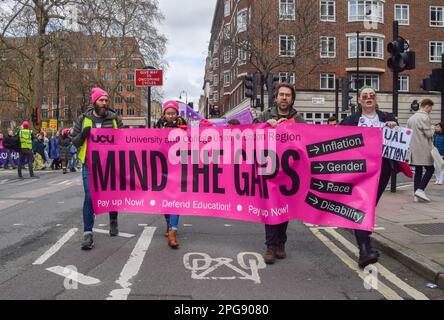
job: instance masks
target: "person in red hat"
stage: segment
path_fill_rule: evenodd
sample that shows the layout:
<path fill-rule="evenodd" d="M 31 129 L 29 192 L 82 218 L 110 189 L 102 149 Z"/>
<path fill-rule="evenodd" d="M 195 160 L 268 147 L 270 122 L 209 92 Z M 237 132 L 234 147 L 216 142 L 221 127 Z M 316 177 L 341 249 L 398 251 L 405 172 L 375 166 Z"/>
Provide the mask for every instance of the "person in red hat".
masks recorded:
<path fill-rule="evenodd" d="M 35 137 L 33 131 L 29 129 L 29 121 L 24 121 L 22 125 L 22 129 L 18 133 L 20 141 L 19 161 L 18 168 L 18 177 L 23 180 L 22 172 L 22 168 L 27 160 L 30 176 L 32 178 L 38 178 L 34 175 L 33 168 L 34 159 L 33 150 L 33 144 Z"/>
<path fill-rule="evenodd" d="M 186 128 L 186 120 L 179 116 L 179 105 L 178 101 L 171 100 L 164 103 L 162 107 L 163 111 L 163 115 L 162 116 L 157 123 L 155 127 L 158 128 Z M 179 246 L 177 242 L 177 234 L 179 219 L 179 215 L 169 215 L 165 214 L 166 224 L 166 235 L 168 239 L 168 245 L 173 249 L 177 249 Z"/>
<path fill-rule="evenodd" d="M 116 112 L 109 108 L 109 97 L 107 92 L 100 88 L 93 88 L 91 96 L 91 105 L 85 113 L 79 116 L 74 127 L 72 143 L 79 150 L 78 157 L 82 164 L 82 174 L 85 197 L 84 199 L 83 210 L 84 235 L 81 250 L 91 250 L 94 245 L 93 236 L 94 216 L 93 207 L 90 189 L 90 176 L 86 158 L 88 145 L 88 137 L 90 136 L 91 128 L 123 128 L 122 118 L 118 116 Z M 110 212 L 110 236 L 118 236 L 117 212 Z"/>

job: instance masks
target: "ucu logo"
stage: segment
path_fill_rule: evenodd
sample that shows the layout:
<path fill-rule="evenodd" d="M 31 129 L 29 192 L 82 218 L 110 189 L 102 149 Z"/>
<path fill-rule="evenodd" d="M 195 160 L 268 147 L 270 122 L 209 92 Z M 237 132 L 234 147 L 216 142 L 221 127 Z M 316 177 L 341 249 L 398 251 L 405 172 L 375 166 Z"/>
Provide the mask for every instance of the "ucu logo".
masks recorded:
<path fill-rule="evenodd" d="M 93 136 L 95 135 L 92 136 L 92 141 L 96 143 L 113 144 L 114 144 L 114 136 L 102 135 Z"/>

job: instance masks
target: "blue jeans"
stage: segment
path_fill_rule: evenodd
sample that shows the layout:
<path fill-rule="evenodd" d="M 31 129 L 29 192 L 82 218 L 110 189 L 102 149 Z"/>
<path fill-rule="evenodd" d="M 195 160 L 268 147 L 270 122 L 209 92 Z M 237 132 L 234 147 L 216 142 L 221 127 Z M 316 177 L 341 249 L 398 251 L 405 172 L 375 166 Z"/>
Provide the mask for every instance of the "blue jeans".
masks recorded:
<path fill-rule="evenodd" d="M 179 220 L 179 215 L 168 215 L 166 214 L 164 215 L 168 225 L 169 229 L 176 230 L 177 232 L 178 228 Z"/>
<path fill-rule="evenodd" d="M 73 156 L 72 157 L 69 163 L 68 168 L 71 169 L 75 169 L 77 166 L 79 161 L 77 157 L 77 154 L 75 153 L 71 155 Z"/>
<path fill-rule="evenodd" d="M 92 232 L 94 225 L 94 221 L 95 217 L 94 214 L 92 201 L 90 189 L 90 181 L 89 170 L 87 165 L 83 165 L 82 175 L 84 190 L 85 195 L 83 207 L 83 214 L 84 232 Z M 118 212 L 109 212 L 110 221 L 117 220 Z"/>

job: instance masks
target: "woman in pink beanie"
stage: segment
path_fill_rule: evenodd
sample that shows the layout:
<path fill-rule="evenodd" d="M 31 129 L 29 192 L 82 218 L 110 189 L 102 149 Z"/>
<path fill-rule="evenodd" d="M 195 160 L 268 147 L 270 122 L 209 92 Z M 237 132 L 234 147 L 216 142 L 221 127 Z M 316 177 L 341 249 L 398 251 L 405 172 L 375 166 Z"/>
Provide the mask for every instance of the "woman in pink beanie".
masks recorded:
<path fill-rule="evenodd" d="M 186 128 L 187 123 L 183 118 L 179 116 L 179 102 L 171 100 L 164 103 L 162 108 L 163 110 L 163 115 L 161 119 L 160 118 L 156 125 L 156 128 Z M 168 238 L 168 245 L 173 249 L 177 249 L 179 245 L 178 245 L 176 237 L 179 221 L 179 215 L 167 215 L 166 213 L 165 217 L 167 225 L 166 234 Z"/>

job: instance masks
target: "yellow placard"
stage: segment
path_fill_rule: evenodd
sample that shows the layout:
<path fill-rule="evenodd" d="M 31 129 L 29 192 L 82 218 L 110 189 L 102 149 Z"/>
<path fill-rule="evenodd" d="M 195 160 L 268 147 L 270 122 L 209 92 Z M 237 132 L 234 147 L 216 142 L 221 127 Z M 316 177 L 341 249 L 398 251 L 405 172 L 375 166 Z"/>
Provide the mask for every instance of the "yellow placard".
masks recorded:
<path fill-rule="evenodd" d="M 49 125 L 50 129 L 55 130 L 57 130 L 57 120 L 55 119 L 50 119 L 50 121 Z"/>

